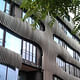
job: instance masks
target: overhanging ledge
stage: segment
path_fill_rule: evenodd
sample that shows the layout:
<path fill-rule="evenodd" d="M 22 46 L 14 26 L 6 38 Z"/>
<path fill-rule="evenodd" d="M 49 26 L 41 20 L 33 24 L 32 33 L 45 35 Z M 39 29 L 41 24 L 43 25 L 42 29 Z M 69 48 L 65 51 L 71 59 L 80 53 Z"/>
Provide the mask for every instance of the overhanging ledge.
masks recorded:
<path fill-rule="evenodd" d="M 11 66 L 15 68 L 19 68 L 20 70 L 22 63 L 22 59 L 20 55 L 16 53 L 5 48 L 0 46 L 0 64 L 3 64 Z"/>

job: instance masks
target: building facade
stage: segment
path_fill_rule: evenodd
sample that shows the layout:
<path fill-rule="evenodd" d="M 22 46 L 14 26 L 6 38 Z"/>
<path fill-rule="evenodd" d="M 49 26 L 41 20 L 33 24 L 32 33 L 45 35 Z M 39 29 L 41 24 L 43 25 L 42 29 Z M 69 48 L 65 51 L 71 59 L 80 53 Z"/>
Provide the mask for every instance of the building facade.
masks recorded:
<path fill-rule="evenodd" d="M 44 21 L 40 21 L 38 25 L 36 26 L 36 30 L 33 30 L 31 26 L 32 23 L 34 23 L 34 21 L 32 17 L 30 17 L 23 22 L 20 18 L 24 17 L 25 11 L 23 11 L 20 7 L 21 2 L 14 0 L 0 0 L 0 80 L 80 80 L 80 44 L 79 40 L 78 35 L 72 35 L 71 32 L 72 28 L 73 30 L 74 25 L 69 17 L 68 18 L 64 18 L 64 20 L 58 17 L 57 17 L 54 25 L 52 26 L 54 27 L 49 27 L 48 22 L 51 20 L 49 16 L 48 15 Z"/>

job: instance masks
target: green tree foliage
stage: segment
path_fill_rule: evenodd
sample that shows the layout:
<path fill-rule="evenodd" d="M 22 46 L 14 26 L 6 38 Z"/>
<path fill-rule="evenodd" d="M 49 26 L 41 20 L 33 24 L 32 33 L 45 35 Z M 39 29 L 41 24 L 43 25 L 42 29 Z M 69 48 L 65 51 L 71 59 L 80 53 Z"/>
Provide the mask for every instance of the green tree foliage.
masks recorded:
<path fill-rule="evenodd" d="M 78 0 L 23 0 L 23 2 L 21 6 L 22 9 L 25 10 L 26 10 L 26 15 L 24 16 L 24 20 L 29 17 L 33 15 L 35 16 L 33 17 L 35 21 L 35 25 L 41 20 L 45 19 L 45 17 L 49 14 L 50 15 L 52 19 L 50 23 L 50 26 L 52 26 L 54 22 L 54 21 L 58 15 L 59 17 L 63 16 L 65 15 L 63 14 L 68 15 L 69 12 L 73 12 L 76 16 L 76 10 L 79 5 L 80 1 Z M 73 20 L 75 20 L 79 19 L 77 18 L 75 19 Z"/>

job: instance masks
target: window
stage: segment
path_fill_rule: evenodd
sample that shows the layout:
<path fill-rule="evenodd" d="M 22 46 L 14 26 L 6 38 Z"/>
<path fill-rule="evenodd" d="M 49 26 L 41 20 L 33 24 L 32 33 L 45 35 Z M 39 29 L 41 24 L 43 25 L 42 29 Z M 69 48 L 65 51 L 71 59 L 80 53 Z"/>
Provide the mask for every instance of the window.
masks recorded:
<path fill-rule="evenodd" d="M 3 32 L 4 32 L 0 27 L 0 46 L 2 46 L 3 42 Z"/>
<path fill-rule="evenodd" d="M 36 66 L 37 64 L 40 68 L 41 65 L 41 61 L 42 57 L 41 59 L 42 55 L 41 53 L 42 51 L 38 45 L 36 46 L 30 42 L 26 41 L 23 40 L 22 43 L 23 43 L 22 52 L 22 56 L 23 60 L 24 60 L 35 65 Z"/>
<path fill-rule="evenodd" d="M 58 26 L 62 29 L 63 26 L 62 23 L 61 24 L 58 20 Z"/>
<path fill-rule="evenodd" d="M 37 49 L 34 45 L 33 48 L 33 60 L 34 64 L 36 60 L 36 49 Z"/>
<path fill-rule="evenodd" d="M 56 62 L 60 68 L 62 68 L 65 72 L 65 63 L 61 58 L 57 57 L 56 60 Z"/>
<path fill-rule="evenodd" d="M 3 0 L 0 0 L 0 10 L 8 14 L 10 13 L 10 5 L 7 1 Z"/>
<path fill-rule="evenodd" d="M 70 16 L 65 14 L 64 20 L 65 20 L 69 22 L 70 20 Z"/>
<path fill-rule="evenodd" d="M 4 29 L 0 28 L 0 46 L 2 46 L 16 53 L 21 54 L 22 58 L 25 60 L 29 61 L 31 63 L 35 64 L 37 67 L 37 64 L 40 68 L 41 64 L 41 58 L 42 60 L 41 56 L 42 58 L 42 53 L 40 52 L 42 52 L 41 48 L 37 45 L 36 46 L 31 43 L 27 41 L 25 41 L 22 39 L 18 37 L 20 36 L 16 37 L 17 35 L 15 37 L 15 33 L 11 34 L 11 32 L 7 29 L 6 28 Z M 0 27 L 1 27 L 1 26 L 0 25 Z"/>
<path fill-rule="evenodd" d="M 76 72 L 76 76 L 79 77 L 79 71 L 80 71 L 77 67 Z"/>
<path fill-rule="evenodd" d="M 41 64 L 41 59 L 42 55 L 41 52 L 42 52 L 41 48 L 37 46 L 37 47 L 31 43 L 23 40 L 24 39 L 21 39 L 12 34 L 11 33 L 11 32 L 5 29 L 0 28 L 0 46 L 2 46 L 11 50 L 16 53 L 21 54 L 23 59 L 28 61 L 37 65 L 39 65 L 40 68 Z M 3 44 L 4 42 L 4 46 Z"/>
<path fill-rule="evenodd" d="M 7 80 L 17 80 L 18 78 L 18 69 L 14 70 L 8 67 Z"/>
<path fill-rule="evenodd" d="M 58 37 L 54 36 L 53 38 L 56 43 L 65 48 L 66 48 L 66 46 L 64 42 L 60 39 Z"/>
<path fill-rule="evenodd" d="M 66 72 L 69 73 L 69 65 L 70 64 L 66 63 Z"/>
<path fill-rule="evenodd" d="M 70 65 L 70 74 L 74 75 L 74 66 L 72 65 Z"/>
<path fill-rule="evenodd" d="M 0 80 L 5 80 L 6 76 L 6 71 L 7 67 L 3 65 L 0 64 Z"/>
<path fill-rule="evenodd" d="M 77 68 L 75 66 L 75 75 L 77 78 L 78 75 Z"/>
<path fill-rule="evenodd" d="M 57 76 L 53 76 L 53 80 L 63 80 Z"/>
<path fill-rule="evenodd" d="M 23 42 L 23 50 L 22 55 L 23 59 L 25 59 L 31 62 L 36 63 L 36 53 L 37 55 L 36 51 L 36 47 L 32 44 L 28 42 L 24 41 Z"/>
<path fill-rule="evenodd" d="M 72 38 L 72 37 L 71 33 L 67 30 L 67 36 L 71 38 Z"/>
<path fill-rule="evenodd" d="M 33 24 L 34 22 L 34 20 L 30 17 L 29 16 L 26 20 L 28 23 Z M 35 28 L 39 30 L 40 30 L 40 27 L 38 23 Z M 22 17 L 23 19 L 26 13 L 24 11 L 22 14 Z"/>
<path fill-rule="evenodd" d="M 58 45 L 58 38 L 54 36 L 54 40 Z"/>
<path fill-rule="evenodd" d="M 7 1 L 6 4 L 5 12 L 8 14 L 10 13 L 10 5 Z"/>
<path fill-rule="evenodd" d="M 79 55 L 76 51 L 76 55 L 75 56 L 77 61 L 79 61 L 80 56 Z"/>
<path fill-rule="evenodd" d="M 0 10 L 4 12 L 5 5 L 5 1 L 4 0 L 0 0 Z"/>
<path fill-rule="evenodd" d="M 72 57 L 73 58 L 80 62 L 80 57 L 79 53 L 75 50 L 74 50 L 67 45 L 64 41 L 57 37 L 58 36 L 53 35 L 53 38 L 56 43 L 65 48 Z"/>
<path fill-rule="evenodd" d="M 73 57 L 73 50 L 69 47 L 67 45 L 67 50 L 72 57 Z"/>
<path fill-rule="evenodd" d="M 73 65 L 64 61 L 59 57 L 56 57 L 56 62 L 61 69 L 62 69 L 69 74 L 70 74 L 79 78 L 80 76 L 80 69 Z M 56 80 L 56 78 L 54 79 Z"/>
<path fill-rule="evenodd" d="M 35 23 L 34 22 L 34 20 L 30 17 L 29 17 L 25 20 L 31 24 Z M 26 13 L 24 11 L 22 14 L 22 17 L 23 19 Z"/>
<path fill-rule="evenodd" d="M 33 47 L 31 43 L 30 46 L 30 61 L 32 61 L 33 54 L 32 49 Z"/>
<path fill-rule="evenodd" d="M 17 80 L 18 78 L 18 69 L 13 70 L 13 69 L 7 66 L 0 64 L 0 80 Z"/>
<path fill-rule="evenodd" d="M 59 46 L 62 46 L 62 41 L 60 39 L 58 43 L 61 45 Z"/>
<path fill-rule="evenodd" d="M 21 39 L 18 38 L 11 34 L 7 32 L 6 33 L 6 37 L 5 48 L 7 48 L 17 53 L 21 54 Z"/>
<path fill-rule="evenodd" d="M 75 36 L 71 34 L 71 33 L 66 26 L 67 25 L 64 25 L 59 19 L 58 21 L 58 27 L 60 27 L 64 32 L 64 34 L 65 32 L 67 36 L 75 40 L 79 43 L 80 43 L 78 37 Z M 71 17 L 68 17 L 64 19 L 68 20 L 66 19 L 68 18 L 69 19 Z"/>

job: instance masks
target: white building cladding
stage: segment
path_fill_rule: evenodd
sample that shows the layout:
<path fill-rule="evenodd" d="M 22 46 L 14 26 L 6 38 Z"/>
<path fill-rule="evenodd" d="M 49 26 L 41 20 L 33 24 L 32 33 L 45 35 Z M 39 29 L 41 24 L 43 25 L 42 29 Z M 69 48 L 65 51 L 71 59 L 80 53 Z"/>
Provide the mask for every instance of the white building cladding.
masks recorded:
<path fill-rule="evenodd" d="M 34 22 L 31 17 L 27 20 L 24 22 L 22 22 L 20 18 L 22 17 L 23 11 L 19 8 L 19 4 L 17 4 L 13 1 L 1 0 L 0 3 L 0 80 L 39 80 L 79 80 L 80 78 L 80 46 L 78 37 L 76 35 L 72 35 L 70 32 L 73 27 L 73 24 L 71 24 L 71 19 L 69 22 L 65 17 L 64 22 L 62 19 L 58 18 L 57 18 L 55 23 L 52 28 L 50 27 L 49 27 L 48 23 L 50 19 L 50 18 L 48 15 L 44 21 L 39 23 L 36 28 L 38 29 L 34 30 L 33 30 L 30 24 L 30 23 Z"/>

